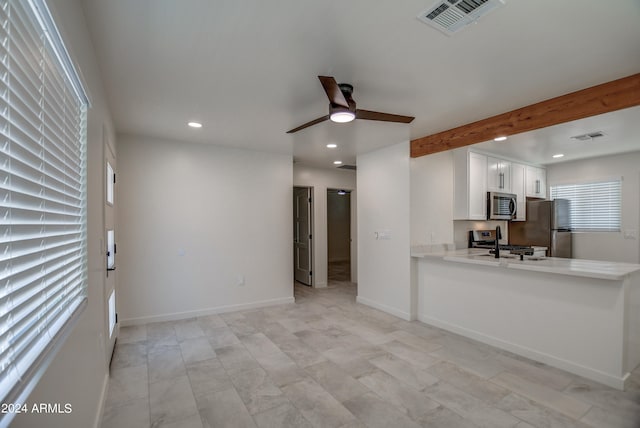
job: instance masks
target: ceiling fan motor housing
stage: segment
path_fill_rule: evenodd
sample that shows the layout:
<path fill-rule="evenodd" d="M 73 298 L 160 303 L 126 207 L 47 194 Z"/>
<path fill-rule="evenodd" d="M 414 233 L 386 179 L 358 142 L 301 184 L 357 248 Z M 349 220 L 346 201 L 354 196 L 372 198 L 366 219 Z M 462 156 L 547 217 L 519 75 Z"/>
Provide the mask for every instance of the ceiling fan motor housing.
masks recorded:
<path fill-rule="evenodd" d="M 348 110 L 355 114 L 356 110 L 356 104 L 352 97 L 353 90 L 353 86 L 351 84 L 341 83 L 338 85 L 343 95 L 349 106 Z M 330 114 L 336 111 L 343 111 L 347 110 L 343 106 L 330 102 Z"/>

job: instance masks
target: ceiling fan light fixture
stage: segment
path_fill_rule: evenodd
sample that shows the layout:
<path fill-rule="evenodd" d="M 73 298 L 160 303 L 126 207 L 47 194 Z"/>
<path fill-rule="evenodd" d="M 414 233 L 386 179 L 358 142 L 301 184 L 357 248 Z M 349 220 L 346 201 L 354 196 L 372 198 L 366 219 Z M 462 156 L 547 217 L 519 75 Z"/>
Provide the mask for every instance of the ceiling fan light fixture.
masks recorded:
<path fill-rule="evenodd" d="M 325 121 L 329 119 L 334 122 L 341 123 L 351 122 L 355 119 L 360 119 L 378 121 L 401 123 L 409 123 L 413 121 L 414 117 L 398 115 L 380 112 L 357 109 L 356 104 L 352 97 L 353 89 L 352 85 L 343 83 L 338 84 L 332 76 L 318 76 L 329 102 L 329 115 L 320 117 L 288 131 L 287 134 L 291 134 Z M 480 0 L 463 0 L 466 1 L 482 1 Z"/>
<path fill-rule="evenodd" d="M 330 120 L 337 123 L 345 123 L 353 121 L 355 118 L 355 113 L 352 112 L 346 109 L 342 110 L 339 110 L 335 109 L 332 112 L 330 116 Z"/>

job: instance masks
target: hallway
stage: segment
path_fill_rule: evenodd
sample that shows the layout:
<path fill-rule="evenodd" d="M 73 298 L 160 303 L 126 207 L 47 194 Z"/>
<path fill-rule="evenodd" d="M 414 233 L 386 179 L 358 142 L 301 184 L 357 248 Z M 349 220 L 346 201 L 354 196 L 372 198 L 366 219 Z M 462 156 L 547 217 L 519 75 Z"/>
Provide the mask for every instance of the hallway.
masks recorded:
<path fill-rule="evenodd" d="M 356 287 L 353 283 L 333 281 L 324 290 L 295 285 L 295 304 L 167 322 L 122 328 L 114 359 L 102 428 L 123 427 L 297 427 L 517 427 L 637 427 L 640 422 L 640 372 L 635 371 L 629 391 L 621 392 L 417 322 L 407 322 L 377 310 L 355 303 Z"/>

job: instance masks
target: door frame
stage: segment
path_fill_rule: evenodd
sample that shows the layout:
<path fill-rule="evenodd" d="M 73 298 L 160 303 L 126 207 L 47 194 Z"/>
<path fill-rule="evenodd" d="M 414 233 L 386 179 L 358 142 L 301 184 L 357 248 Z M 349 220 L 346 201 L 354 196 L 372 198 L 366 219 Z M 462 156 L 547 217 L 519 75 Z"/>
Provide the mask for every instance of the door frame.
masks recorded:
<path fill-rule="evenodd" d="M 316 275 L 312 275 L 315 270 L 315 241 L 313 237 L 315 229 L 315 195 L 313 186 L 302 186 L 294 185 L 292 189 L 292 208 L 295 209 L 295 189 L 297 188 L 308 189 L 310 201 L 309 204 L 309 232 L 311 236 L 309 240 L 310 264 L 310 287 L 315 288 L 316 284 Z M 292 258 L 293 278 L 293 284 L 297 282 L 295 278 L 296 267 L 295 240 L 295 231 L 294 234 L 294 242 Z M 296 224 L 295 216 L 292 217 L 292 227 L 295 228 Z"/>
<path fill-rule="evenodd" d="M 354 189 L 346 188 L 326 187 L 326 208 L 325 213 L 326 219 L 327 259 L 327 286 L 329 279 L 329 265 L 330 261 L 329 252 L 329 193 L 336 191 L 344 190 L 348 193 L 349 203 L 349 210 L 348 214 L 349 226 L 349 261 L 350 265 L 349 282 L 353 282 L 353 267 L 356 262 L 354 259 L 354 245 L 356 244 L 354 238 L 354 223 L 353 219 L 354 211 L 353 205 L 354 201 L 352 197 L 355 193 Z"/>
<path fill-rule="evenodd" d="M 119 332 L 119 322 L 117 314 L 118 306 L 117 277 L 115 266 L 113 271 L 108 268 L 108 231 L 112 229 L 117 240 L 117 220 L 116 213 L 117 195 L 115 179 L 117 168 L 117 162 L 116 151 L 106 125 L 103 125 L 103 165 L 102 184 L 103 226 L 102 252 L 104 263 L 103 299 L 104 313 L 104 340 L 106 356 L 109 367 L 115 350 L 115 346 Z M 113 204 L 109 205 L 107 201 L 107 183 L 108 165 L 112 167 L 114 176 L 113 191 Z M 111 333 L 110 329 L 110 314 L 111 312 L 110 303 L 111 292 L 114 296 L 114 308 L 115 324 Z M 113 211 L 108 213 L 108 209 Z"/>

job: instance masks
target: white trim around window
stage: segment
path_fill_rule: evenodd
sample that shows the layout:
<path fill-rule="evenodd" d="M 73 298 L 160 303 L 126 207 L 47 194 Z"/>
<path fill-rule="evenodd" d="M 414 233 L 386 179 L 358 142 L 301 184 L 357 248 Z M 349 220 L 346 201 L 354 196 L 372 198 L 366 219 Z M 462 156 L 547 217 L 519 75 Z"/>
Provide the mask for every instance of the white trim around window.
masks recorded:
<path fill-rule="evenodd" d="M 44 0 L 0 0 L 0 403 L 23 404 L 69 333 L 87 303 L 86 158 L 86 120 L 88 99 Z M 8 426 L 16 412 L 1 412 L 0 427 Z"/>
<path fill-rule="evenodd" d="M 550 199 L 566 199 L 570 200 L 571 230 L 578 232 L 617 232 L 621 231 L 622 215 L 622 177 L 617 178 L 579 183 L 572 183 L 558 184 L 550 186 Z"/>

